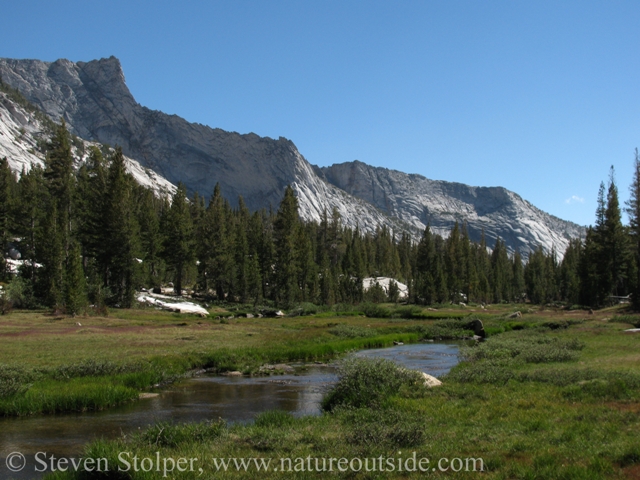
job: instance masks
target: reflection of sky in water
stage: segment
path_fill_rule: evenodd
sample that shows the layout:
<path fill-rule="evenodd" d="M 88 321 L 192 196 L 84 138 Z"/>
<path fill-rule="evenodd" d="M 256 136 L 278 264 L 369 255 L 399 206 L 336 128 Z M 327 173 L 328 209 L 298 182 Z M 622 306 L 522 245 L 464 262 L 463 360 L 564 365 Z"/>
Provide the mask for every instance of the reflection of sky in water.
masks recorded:
<path fill-rule="evenodd" d="M 157 397 L 143 400 L 104 412 L 0 419 L 0 479 L 13 478 L 17 480 L 38 478 L 42 475 L 34 472 L 35 462 L 32 457 L 37 451 L 58 456 L 79 456 L 83 445 L 96 438 L 115 438 L 159 422 L 183 422 L 213 420 L 223 418 L 229 422 L 247 422 L 263 411 L 277 409 L 288 411 L 298 415 L 315 415 L 320 413 L 319 403 L 325 392 L 336 379 L 334 367 L 311 365 L 295 374 L 264 377 L 234 377 L 202 376 L 173 385 Z M 389 348 L 360 351 L 354 355 L 387 358 L 412 369 L 420 370 L 435 376 L 441 376 L 457 363 L 457 345 L 422 343 Z M 27 468 L 21 473 L 10 476 L 5 465 L 4 456 L 16 451 L 24 453 L 28 460 Z"/>
<path fill-rule="evenodd" d="M 458 363 L 458 346 L 447 344 L 426 344 L 419 343 L 393 348 L 364 350 L 356 353 L 355 356 L 366 357 L 375 357 L 389 359 L 408 368 L 422 371 L 436 377 L 444 375 L 454 366 Z"/>

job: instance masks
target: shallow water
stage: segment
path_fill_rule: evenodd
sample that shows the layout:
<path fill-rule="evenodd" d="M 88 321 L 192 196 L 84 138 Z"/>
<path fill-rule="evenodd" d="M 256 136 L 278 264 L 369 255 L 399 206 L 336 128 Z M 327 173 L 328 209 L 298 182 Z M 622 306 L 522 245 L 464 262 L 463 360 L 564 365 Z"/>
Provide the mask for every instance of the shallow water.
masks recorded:
<path fill-rule="evenodd" d="M 36 453 L 41 452 L 58 457 L 79 457 L 86 443 L 98 438 L 112 439 L 158 422 L 186 422 L 222 418 L 229 422 L 249 422 L 260 412 L 276 409 L 288 411 L 296 415 L 315 415 L 320 413 L 320 399 L 336 378 L 334 366 L 305 365 L 296 367 L 295 374 L 260 377 L 225 377 L 206 375 L 180 382 L 164 390 L 157 396 L 103 412 L 0 419 L 0 478 L 28 479 L 39 478 L 44 474 L 34 471 L 43 467 L 33 459 Z M 437 377 L 446 374 L 458 361 L 458 344 L 420 343 L 381 349 L 364 350 L 354 354 L 358 356 L 387 358 L 409 368 L 423 371 Z M 26 457 L 26 466 L 20 473 L 11 473 L 7 468 L 5 460 L 11 452 L 19 452 Z"/>

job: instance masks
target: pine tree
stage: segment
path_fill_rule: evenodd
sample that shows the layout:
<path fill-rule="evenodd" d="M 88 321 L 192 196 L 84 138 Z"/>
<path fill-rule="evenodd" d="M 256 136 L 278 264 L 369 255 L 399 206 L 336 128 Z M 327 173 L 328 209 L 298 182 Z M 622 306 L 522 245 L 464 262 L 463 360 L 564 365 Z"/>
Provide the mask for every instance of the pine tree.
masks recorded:
<path fill-rule="evenodd" d="M 613 166 L 611 166 L 607 196 L 607 201 L 605 213 L 605 236 L 604 245 L 606 257 L 606 267 L 609 272 L 607 277 L 611 282 L 607 290 L 607 295 L 624 296 L 627 291 L 627 275 L 629 259 L 629 249 L 627 241 L 627 236 L 622 225 L 617 186 L 615 182 L 615 174 Z"/>
<path fill-rule="evenodd" d="M 632 289 L 632 301 L 633 305 L 636 310 L 640 309 L 640 156 L 637 148 L 635 149 L 634 170 L 633 179 L 630 188 L 630 199 L 627 203 L 627 207 L 626 211 L 629 217 L 629 225 L 633 247 L 633 260 L 635 264 L 635 276 Z"/>
<path fill-rule="evenodd" d="M 144 282 L 152 287 L 160 287 L 163 270 L 162 254 L 163 238 L 160 228 L 160 215 L 163 199 L 157 199 L 151 190 L 144 189 L 139 196 L 138 222 L 140 229 L 140 240 L 144 263 Z"/>
<path fill-rule="evenodd" d="M 194 248 L 195 244 L 193 236 L 193 226 L 189 209 L 189 205 L 184 184 L 179 183 L 177 190 L 173 196 L 171 206 L 168 213 L 168 217 L 166 227 L 164 253 L 167 263 L 173 272 L 174 284 L 174 291 L 176 295 L 181 295 L 183 287 L 183 277 L 186 267 L 191 263 L 195 256 Z"/>
<path fill-rule="evenodd" d="M 511 301 L 513 296 L 512 291 L 512 270 L 508 256 L 505 243 L 498 237 L 491 256 L 491 263 L 493 295 L 493 302 L 500 303 L 504 301 Z"/>
<path fill-rule="evenodd" d="M 514 254 L 512 263 L 513 265 L 513 273 L 512 277 L 513 279 L 512 292 L 513 300 L 519 302 L 524 301 L 523 294 L 527 295 L 526 294 L 526 287 L 524 273 L 524 269 L 520 253 L 516 250 L 515 254 Z"/>
<path fill-rule="evenodd" d="M 436 258 L 435 242 L 428 224 L 417 247 L 416 268 L 415 276 L 416 280 L 416 296 L 417 300 L 424 304 L 431 304 L 435 302 L 436 295 L 435 286 L 435 279 L 434 275 Z"/>
<path fill-rule="evenodd" d="M 71 224 L 73 216 L 72 209 L 75 184 L 75 177 L 73 173 L 73 161 L 70 138 L 64 119 L 62 119 L 61 124 L 57 126 L 53 136 L 48 146 L 48 150 L 45 162 L 45 177 L 51 197 L 56 204 L 56 210 L 58 217 L 58 228 L 64 248 L 65 258 L 68 254 L 70 245 L 72 228 Z"/>
<path fill-rule="evenodd" d="M 56 309 L 61 308 L 64 302 L 63 296 L 64 288 L 64 263 L 65 259 L 62 229 L 59 224 L 59 218 L 57 211 L 56 203 L 52 200 L 47 207 L 43 228 L 40 232 L 41 236 L 37 241 L 37 246 L 36 253 L 37 259 L 43 266 L 39 273 L 38 280 L 36 287 L 37 296 L 41 298 L 45 304 Z"/>
<path fill-rule="evenodd" d="M 300 299 L 299 287 L 296 280 L 298 277 L 299 265 L 296 261 L 296 244 L 298 224 L 298 203 L 292 187 L 288 186 L 279 207 L 274 224 L 274 235 L 276 256 L 275 261 L 275 273 L 276 293 L 275 297 L 278 303 L 284 306 L 290 306 Z"/>
<path fill-rule="evenodd" d="M 104 278 L 104 283 L 111 292 L 110 302 L 123 307 L 128 308 L 133 304 L 139 266 L 137 258 L 139 254 L 139 228 L 135 214 L 135 209 L 133 201 L 133 179 L 126 171 L 122 149 L 117 147 L 108 172 L 108 185 L 106 197 L 104 203 L 104 214 L 105 228 L 109 236 L 109 241 L 101 245 L 98 256 Z"/>
<path fill-rule="evenodd" d="M 77 180 L 77 186 L 75 194 L 76 214 L 78 221 L 77 236 L 81 242 L 84 257 L 98 258 L 105 244 L 110 241 L 108 229 L 105 223 L 106 219 L 105 214 L 106 208 L 105 204 L 108 194 L 108 179 L 101 150 L 93 145 L 90 149 L 88 161 L 79 170 Z"/>
<path fill-rule="evenodd" d="M 25 261 L 22 270 L 24 277 L 29 279 L 31 285 L 35 286 L 37 282 L 38 270 L 35 265 L 39 250 L 38 240 L 42 237 L 41 233 L 45 220 L 46 210 L 42 207 L 49 204 L 48 192 L 45 185 L 44 172 L 42 167 L 35 165 L 28 172 L 22 171 L 19 182 L 19 196 L 16 206 L 16 232 L 22 239 L 20 246 L 22 257 Z"/>
<path fill-rule="evenodd" d="M 581 239 L 571 239 L 566 249 L 559 270 L 559 285 L 561 298 L 571 304 L 576 304 L 580 303 L 581 280 L 580 275 L 580 269 L 581 259 L 584 249 Z"/>
<path fill-rule="evenodd" d="M 87 305 L 86 288 L 85 274 L 82 265 L 82 259 L 80 247 L 76 242 L 73 242 L 67 260 L 65 272 L 64 296 L 66 313 L 74 316 L 81 312 Z"/>
<path fill-rule="evenodd" d="M 5 258 L 5 254 L 11 235 L 13 229 L 12 214 L 13 205 L 11 191 L 11 186 L 13 174 L 10 169 L 6 158 L 0 159 L 0 280 L 7 280 L 8 274 Z"/>

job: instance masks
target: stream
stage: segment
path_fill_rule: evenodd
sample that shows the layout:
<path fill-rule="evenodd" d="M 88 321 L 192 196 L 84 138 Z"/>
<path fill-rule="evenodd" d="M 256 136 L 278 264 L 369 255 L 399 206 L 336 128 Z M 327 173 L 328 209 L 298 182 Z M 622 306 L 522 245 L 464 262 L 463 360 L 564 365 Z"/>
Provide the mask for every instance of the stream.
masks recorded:
<path fill-rule="evenodd" d="M 251 421 L 258 413 L 275 409 L 288 411 L 297 416 L 320 414 L 320 402 L 324 394 L 337 379 L 335 365 L 294 364 L 295 373 L 291 374 L 262 377 L 204 375 L 176 383 L 161 391 L 159 395 L 105 411 L 84 413 L 0 419 L 0 478 L 22 480 L 41 478 L 45 474 L 35 471 L 43 468 L 33 457 L 39 452 L 46 452 L 47 457 L 80 457 L 84 445 L 98 438 L 112 439 L 159 422 L 190 422 L 221 418 L 230 423 Z M 458 344 L 442 343 L 420 343 L 379 349 L 361 350 L 354 356 L 387 358 L 408 368 L 422 371 L 437 377 L 444 375 L 458 363 Z M 17 451 L 26 457 L 26 468 L 13 474 L 6 466 L 7 456 Z M 14 465 L 18 465 L 20 458 L 14 458 Z"/>

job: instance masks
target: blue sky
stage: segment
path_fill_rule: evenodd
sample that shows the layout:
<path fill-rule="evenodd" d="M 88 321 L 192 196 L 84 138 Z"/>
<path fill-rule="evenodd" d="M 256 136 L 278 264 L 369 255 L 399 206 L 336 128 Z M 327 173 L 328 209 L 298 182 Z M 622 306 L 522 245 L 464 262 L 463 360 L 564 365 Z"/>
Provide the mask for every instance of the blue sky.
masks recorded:
<path fill-rule="evenodd" d="M 614 165 L 622 202 L 627 200 L 635 148 L 640 146 L 640 1 L 370 1 L 331 0 L 263 1 L 58 1 L 3 2 L 1 57 L 83 61 L 116 55 L 121 61 L 129 88 L 140 104 L 210 126 L 238 132 L 290 138 L 311 164 L 326 165 L 355 160 L 434 178 L 484 186 L 505 186 L 545 211 L 582 224 L 593 224 L 598 184 L 607 180 L 610 165 Z"/>

